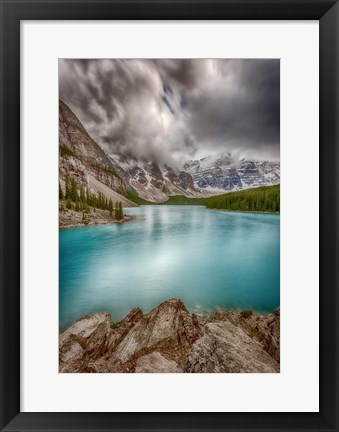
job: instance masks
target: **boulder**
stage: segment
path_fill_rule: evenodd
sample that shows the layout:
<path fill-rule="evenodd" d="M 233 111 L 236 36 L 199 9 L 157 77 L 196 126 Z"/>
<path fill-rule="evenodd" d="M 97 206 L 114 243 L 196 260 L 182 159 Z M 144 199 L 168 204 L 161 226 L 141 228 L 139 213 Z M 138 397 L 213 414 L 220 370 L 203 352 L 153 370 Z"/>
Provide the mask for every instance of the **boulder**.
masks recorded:
<path fill-rule="evenodd" d="M 184 365 L 185 362 L 192 345 L 202 334 L 198 321 L 194 314 L 190 314 L 184 305 L 181 300 L 171 299 L 161 304 L 146 315 L 131 329 L 127 335 L 118 346 L 112 358 L 112 362 L 119 362 L 122 364 L 133 361 L 140 357 L 155 351 L 165 355 L 169 359 L 174 361 L 180 365 Z"/>
<path fill-rule="evenodd" d="M 182 373 L 183 369 L 179 368 L 177 364 L 174 361 L 166 359 L 165 357 L 158 352 L 155 352 L 148 354 L 141 357 L 137 360 L 135 370 L 136 373 Z"/>
<path fill-rule="evenodd" d="M 86 372 L 86 367 L 91 359 L 95 359 L 107 351 L 109 340 L 110 326 L 112 322 L 109 313 L 98 313 L 85 316 L 77 321 L 72 325 L 63 333 L 59 337 L 59 372 Z"/>
<path fill-rule="evenodd" d="M 123 339 L 135 324 L 143 317 L 143 313 L 139 307 L 136 307 L 116 326 L 110 334 L 109 347 L 108 351 L 108 355 L 112 354 L 117 346 Z"/>
<path fill-rule="evenodd" d="M 263 349 L 259 343 L 255 341 L 239 327 L 234 325 L 228 321 L 220 321 L 207 324 L 205 335 L 195 342 L 189 355 L 185 370 L 186 372 L 205 373 L 216 373 L 220 372 L 229 373 L 274 373 L 279 372 L 279 364 Z"/>
<path fill-rule="evenodd" d="M 280 334 L 280 313 L 262 315 L 254 313 L 248 314 L 233 312 L 217 311 L 213 317 L 198 317 L 187 310 L 181 300 L 172 299 L 162 303 L 144 316 L 140 308 L 134 308 L 122 321 L 114 323 L 107 312 L 88 315 L 78 320 L 59 336 L 59 372 L 120 373 L 133 372 L 147 373 L 214 372 L 236 373 L 247 372 L 279 372 Z"/>
<path fill-rule="evenodd" d="M 280 364 L 280 308 L 277 308 L 274 314 L 263 314 L 253 313 L 248 316 L 244 316 L 240 313 L 235 311 L 226 311 L 220 310 L 216 311 L 213 317 L 213 322 L 224 321 L 229 321 L 235 325 L 240 327 L 252 338 L 260 343 L 264 350 L 268 353 Z"/>

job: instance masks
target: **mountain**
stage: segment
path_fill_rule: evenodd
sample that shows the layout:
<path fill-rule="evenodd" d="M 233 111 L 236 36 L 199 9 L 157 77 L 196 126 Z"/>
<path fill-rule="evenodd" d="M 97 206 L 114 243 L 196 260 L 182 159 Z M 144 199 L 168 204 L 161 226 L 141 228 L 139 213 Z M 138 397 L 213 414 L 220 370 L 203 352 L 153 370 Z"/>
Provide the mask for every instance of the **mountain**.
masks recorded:
<path fill-rule="evenodd" d="M 199 195 L 201 192 L 194 187 L 193 180 L 191 175 L 183 171 L 176 170 L 166 165 L 160 165 L 154 162 L 139 162 L 120 154 L 111 155 L 111 159 L 118 165 L 124 167 L 124 175 L 127 182 L 137 193 L 139 197 L 145 200 L 153 202 L 163 202 L 167 200 L 169 196 L 178 195 L 183 195 L 189 197 Z"/>
<path fill-rule="evenodd" d="M 235 168 L 233 158 L 228 152 L 185 163 L 182 170 L 171 167 L 165 164 L 158 164 L 154 161 L 138 161 L 127 155 L 119 153 L 109 155 L 95 142 L 77 117 L 65 103 L 59 100 L 59 171 L 61 188 L 65 189 L 65 180 L 67 176 L 73 177 L 79 189 L 83 187 L 95 194 L 102 193 L 108 200 L 121 201 L 124 207 L 130 207 L 146 201 L 151 202 L 165 202 L 170 197 L 180 195 L 189 198 L 201 197 L 215 195 L 231 191 L 280 183 L 280 164 L 276 162 L 242 160 Z"/>
<path fill-rule="evenodd" d="M 80 121 L 76 116 L 64 102 L 60 100 L 59 103 L 59 177 L 62 188 L 65 188 L 65 183 L 66 175 L 74 178 L 78 187 L 85 187 L 92 193 L 98 194 L 100 191 L 108 199 L 112 199 L 114 202 L 121 201 L 124 207 L 132 207 L 136 204 L 126 198 L 128 187 L 110 158 L 90 136 Z"/>
<path fill-rule="evenodd" d="M 165 165 L 160 168 L 155 162 L 140 163 L 121 154 L 109 155 L 92 139 L 78 118 L 66 104 L 60 100 L 59 105 L 59 148 L 60 152 L 59 163 L 60 182 L 63 189 L 66 176 L 70 176 L 74 178 L 78 186 L 88 188 L 93 193 L 103 193 L 106 198 L 115 201 L 120 200 L 125 207 L 136 206 L 133 201 L 138 202 L 142 199 L 152 202 L 165 202 L 170 195 L 178 195 L 193 196 L 199 192 L 195 190 L 192 177 L 188 174 Z"/>
<path fill-rule="evenodd" d="M 194 185 L 196 189 L 214 194 L 219 194 L 228 191 L 238 190 L 262 186 L 274 185 L 280 183 L 280 163 L 267 161 L 254 161 L 243 159 L 239 162 L 237 167 L 234 162 L 230 153 L 221 153 L 215 156 L 211 156 L 198 160 L 194 160 L 184 164 L 183 169 L 192 176 Z"/>

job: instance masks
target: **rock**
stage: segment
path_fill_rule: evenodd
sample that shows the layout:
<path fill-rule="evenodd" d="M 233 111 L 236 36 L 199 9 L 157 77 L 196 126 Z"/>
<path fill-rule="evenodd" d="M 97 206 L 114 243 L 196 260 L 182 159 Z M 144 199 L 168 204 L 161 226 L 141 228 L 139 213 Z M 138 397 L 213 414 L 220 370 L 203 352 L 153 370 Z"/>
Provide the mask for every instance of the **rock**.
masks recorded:
<path fill-rule="evenodd" d="M 174 169 L 165 164 L 161 167 L 154 162 L 142 163 L 137 164 L 137 161 L 129 161 L 129 167 L 125 172 L 130 184 L 138 194 L 142 198 L 155 202 L 163 202 L 167 200 L 170 195 L 179 194 L 185 196 L 196 196 L 199 192 L 194 186 L 192 176 L 189 174 L 182 171 L 174 171 Z M 126 163 L 126 158 L 119 155 L 117 160 L 120 160 L 122 163 Z"/>
<path fill-rule="evenodd" d="M 143 313 L 139 307 L 133 309 L 111 333 L 109 343 L 108 355 L 112 354 L 116 347 L 123 339 L 135 324 L 143 317 Z"/>
<path fill-rule="evenodd" d="M 87 188 L 94 194 L 103 193 L 107 200 L 112 199 L 114 202 L 121 201 L 124 207 L 136 207 L 135 203 L 126 198 L 126 193 L 129 186 L 123 177 L 124 170 L 109 157 L 105 152 L 90 136 L 81 122 L 68 106 L 61 100 L 59 100 L 59 146 L 60 150 L 59 161 L 59 178 L 62 189 L 65 193 L 65 188 L 64 184 L 66 177 L 72 177 L 75 181 L 78 189 L 83 188 Z"/>
<path fill-rule="evenodd" d="M 180 171 L 177 175 L 172 168 L 167 165 L 164 166 L 164 167 L 166 171 L 166 177 L 176 186 L 184 190 L 190 189 L 190 190 L 194 191 L 195 189 L 193 182 L 192 176 L 184 171 Z"/>
<path fill-rule="evenodd" d="M 198 317 L 187 310 L 181 300 L 173 299 L 164 302 L 145 315 L 140 308 L 134 308 L 121 322 L 113 323 L 108 313 L 98 313 L 85 316 L 77 321 L 59 336 L 59 372 L 112 373 L 140 372 L 149 373 L 211 372 L 279 372 L 280 316 L 276 314 L 259 315 L 254 313 L 245 318 L 238 312 L 217 311 L 213 317 Z"/>
<path fill-rule="evenodd" d="M 59 228 L 65 228 L 78 226 L 102 224 L 110 224 L 127 222 L 133 220 L 133 217 L 125 215 L 122 219 L 118 221 L 113 218 L 108 210 L 96 209 L 95 210 L 91 209 L 85 214 L 81 211 L 76 211 L 72 209 L 67 209 L 63 202 L 63 208 L 59 207 Z"/>
<path fill-rule="evenodd" d="M 201 159 L 188 162 L 183 165 L 184 171 L 192 176 L 195 187 L 203 189 L 209 187 L 209 191 L 214 187 L 216 192 L 222 189 L 229 191 L 253 187 L 265 186 L 280 183 L 280 163 L 267 161 L 252 161 L 243 159 L 239 161 L 240 166 L 235 167 L 233 161 L 233 156 L 229 153 L 221 153 L 215 156 L 209 156 Z"/>
<path fill-rule="evenodd" d="M 251 338 L 240 328 L 227 321 L 221 321 L 207 324 L 205 335 L 196 342 L 195 342 L 189 355 L 187 364 L 185 370 L 187 372 L 200 372 L 214 373 L 218 372 L 233 373 L 274 373 L 279 372 L 279 364 L 256 342 Z"/>
<path fill-rule="evenodd" d="M 113 354 L 117 346 L 123 339 L 128 333 L 128 332 L 142 315 L 142 311 L 138 308 L 134 308 L 120 323 L 111 323 L 109 331 L 107 335 L 108 339 L 105 352 L 104 352 L 99 356 L 95 359 L 91 360 L 87 365 L 86 372 L 92 372 L 97 371 L 102 373 L 119 372 L 130 372 L 130 365 L 128 365 L 123 369 L 120 364 L 116 363 L 111 363 L 112 354 Z"/>
<path fill-rule="evenodd" d="M 77 321 L 63 333 L 59 336 L 59 368 L 60 372 L 85 372 L 87 365 L 91 359 L 95 359 L 107 351 L 108 346 L 111 321 L 109 313 L 98 313 L 96 314 L 88 315 L 82 318 Z"/>
<path fill-rule="evenodd" d="M 202 334 L 198 321 L 191 315 L 180 300 L 172 299 L 161 304 L 146 315 L 137 323 L 118 346 L 113 357 L 113 361 L 123 363 L 129 362 L 154 351 L 165 354 L 167 358 L 173 360 L 180 365 L 184 365 L 188 353 L 192 345 Z"/>
<path fill-rule="evenodd" d="M 280 315 L 276 314 L 267 314 L 263 315 L 255 313 L 250 314 L 248 317 L 243 317 L 241 313 L 233 311 L 224 311 L 220 310 L 215 312 L 213 319 L 214 322 L 219 321 L 230 321 L 235 325 L 239 326 L 251 337 L 262 345 L 263 349 L 267 352 L 280 364 Z"/>
<path fill-rule="evenodd" d="M 135 373 L 179 373 L 183 372 L 183 369 L 179 368 L 177 364 L 173 361 L 169 360 L 164 357 L 158 352 L 154 352 L 141 357 L 137 361 L 135 369 Z"/>

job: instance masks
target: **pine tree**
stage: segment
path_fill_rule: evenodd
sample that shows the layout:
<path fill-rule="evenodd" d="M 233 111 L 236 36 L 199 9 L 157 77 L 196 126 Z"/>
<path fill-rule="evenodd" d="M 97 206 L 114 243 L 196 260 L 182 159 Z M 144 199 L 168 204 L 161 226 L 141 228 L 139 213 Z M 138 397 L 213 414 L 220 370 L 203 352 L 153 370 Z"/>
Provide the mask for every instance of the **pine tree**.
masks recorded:
<path fill-rule="evenodd" d="M 256 211 L 267 211 L 280 212 L 280 185 L 272 186 L 255 188 L 242 191 L 229 193 L 227 194 L 209 198 L 206 201 L 207 208 L 215 208 L 229 210 Z"/>
<path fill-rule="evenodd" d="M 59 181 L 59 200 L 63 200 L 64 196 L 60 183 Z"/>
<path fill-rule="evenodd" d="M 81 186 L 80 191 L 80 200 L 81 202 L 85 202 L 86 198 L 85 197 L 85 193 L 84 188 L 85 187 Z"/>
<path fill-rule="evenodd" d="M 70 198 L 70 191 L 69 178 L 70 177 L 66 176 L 65 183 L 65 198 L 68 199 Z"/>
<path fill-rule="evenodd" d="M 113 212 L 113 203 L 111 198 L 109 201 L 108 208 L 109 212 L 110 210 L 110 216 L 112 216 Z"/>
<path fill-rule="evenodd" d="M 66 208 L 68 209 L 72 209 L 72 202 L 70 198 L 67 198 L 66 203 Z"/>
<path fill-rule="evenodd" d="M 117 202 L 115 206 L 114 217 L 117 221 L 118 220 L 120 219 L 119 214 L 119 202 Z"/>
<path fill-rule="evenodd" d="M 70 192 L 69 192 L 71 200 L 75 202 L 77 201 L 78 197 L 77 186 L 74 178 L 72 177 L 70 181 Z"/>

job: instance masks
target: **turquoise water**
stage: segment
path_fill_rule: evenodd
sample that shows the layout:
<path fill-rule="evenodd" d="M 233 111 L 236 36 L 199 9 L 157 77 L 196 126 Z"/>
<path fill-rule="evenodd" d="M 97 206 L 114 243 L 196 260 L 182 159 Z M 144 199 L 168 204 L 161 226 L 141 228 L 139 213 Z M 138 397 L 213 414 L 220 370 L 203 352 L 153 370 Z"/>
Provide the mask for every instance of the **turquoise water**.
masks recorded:
<path fill-rule="evenodd" d="M 198 206 L 143 206 L 124 210 L 126 214 L 135 215 L 137 219 L 123 224 L 83 227 L 60 230 L 60 263 L 59 296 L 60 328 L 64 328 L 83 315 L 100 311 L 110 311 L 114 320 L 122 319 L 134 306 L 140 306 L 145 313 L 164 300 L 175 297 L 182 299 L 189 309 L 199 312 L 210 312 L 219 307 L 230 309 L 250 309 L 260 312 L 272 312 L 280 303 L 280 215 L 226 212 L 211 210 Z"/>

